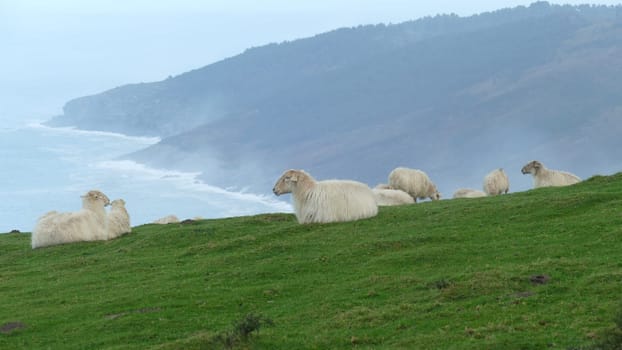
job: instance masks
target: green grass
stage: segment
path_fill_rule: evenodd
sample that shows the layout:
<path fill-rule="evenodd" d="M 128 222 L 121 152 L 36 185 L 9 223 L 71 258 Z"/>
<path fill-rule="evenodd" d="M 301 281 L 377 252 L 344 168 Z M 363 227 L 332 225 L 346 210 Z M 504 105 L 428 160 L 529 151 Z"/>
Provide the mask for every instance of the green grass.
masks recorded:
<path fill-rule="evenodd" d="M 571 187 L 541 189 L 490 198 L 451 200 L 380 209 L 378 217 L 350 223 L 298 225 L 291 214 L 275 214 L 202 221 L 187 224 L 145 225 L 133 228 L 133 233 L 109 242 L 81 243 L 31 250 L 29 234 L 0 234 L 0 326 L 16 322 L 22 327 L 0 333 L 0 349 L 206 349 L 226 347 L 221 339 L 235 333 L 235 324 L 254 314 L 265 321 L 257 332 L 228 344 L 230 348 L 251 349 L 540 349 L 544 348 L 563 349 L 591 346 L 605 338 L 621 311 L 622 269 L 622 173 L 609 177 L 598 176 Z M 549 275 L 547 284 L 532 284 L 531 275 Z"/>

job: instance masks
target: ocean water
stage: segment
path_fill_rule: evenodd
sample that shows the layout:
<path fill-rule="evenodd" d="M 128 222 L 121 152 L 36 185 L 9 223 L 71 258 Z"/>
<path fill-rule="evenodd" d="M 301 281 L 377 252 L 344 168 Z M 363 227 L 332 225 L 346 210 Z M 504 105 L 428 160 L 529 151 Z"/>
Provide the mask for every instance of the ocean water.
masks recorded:
<path fill-rule="evenodd" d="M 133 137 L 113 133 L 85 131 L 68 128 L 50 128 L 35 122 L 0 127 L 0 233 L 16 230 L 31 232 L 38 217 L 48 211 L 75 211 L 81 207 L 81 195 L 92 189 L 99 189 L 111 199 L 122 198 L 126 201 L 126 208 L 130 214 L 132 226 L 148 223 L 167 215 L 174 214 L 181 220 L 189 218 L 218 218 L 274 212 L 291 212 L 291 205 L 272 196 L 230 191 L 201 182 L 197 179 L 198 173 L 179 172 L 173 169 L 155 169 L 132 161 L 118 160 L 120 156 L 146 147 L 158 141 L 158 138 Z"/>

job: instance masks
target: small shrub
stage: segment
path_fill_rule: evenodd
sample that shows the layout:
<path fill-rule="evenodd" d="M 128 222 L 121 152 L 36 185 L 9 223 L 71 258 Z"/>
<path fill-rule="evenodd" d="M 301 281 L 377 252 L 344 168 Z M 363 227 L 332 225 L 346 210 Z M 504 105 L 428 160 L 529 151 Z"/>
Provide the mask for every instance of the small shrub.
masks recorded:
<path fill-rule="evenodd" d="M 441 280 L 436 281 L 433 283 L 434 287 L 435 287 L 440 290 L 450 287 L 453 283 L 450 281 L 445 279 L 441 279 Z"/>
<path fill-rule="evenodd" d="M 609 330 L 603 335 L 603 339 L 594 347 L 594 349 L 603 350 L 609 350 L 622 349 L 622 310 L 619 310 L 615 318 L 615 327 Z"/>
<path fill-rule="evenodd" d="M 226 349 L 232 349 L 251 340 L 253 332 L 259 332 L 259 329 L 263 326 L 270 326 L 275 325 L 271 319 L 258 315 L 252 314 L 252 313 L 233 323 L 233 329 L 219 335 L 215 338 L 215 342 L 220 343 Z"/>
<path fill-rule="evenodd" d="M 591 346 L 573 347 L 568 348 L 568 350 L 618 350 L 622 349 L 622 308 L 618 312 L 614 319 L 615 325 L 614 327 L 606 331 L 602 334 L 601 339 Z"/>

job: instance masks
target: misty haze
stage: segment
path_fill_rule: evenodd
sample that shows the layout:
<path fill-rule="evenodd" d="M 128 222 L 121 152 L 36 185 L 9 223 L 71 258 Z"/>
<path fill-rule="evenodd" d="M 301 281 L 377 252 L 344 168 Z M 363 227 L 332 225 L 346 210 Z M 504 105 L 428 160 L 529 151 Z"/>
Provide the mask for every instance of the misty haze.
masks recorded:
<path fill-rule="evenodd" d="M 163 137 L 161 143 L 123 157 L 153 166 L 201 172 L 204 182 L 228 188 L 244 188 L 256 193 L 269 193 L 273 181 L 286 168 L 302 168 L 320 178 L 344 178 L 360 180 L 372 186 L 385 182 L 389 171 L 399 165 L 426 170 L 446 199 L 460 187 L 480 188 L 484 174 L 501 167 L 509 174 L 512 192 L 531 188 L 531 178 L 520 174 L 520 167 L 535 158 L 550 167 L 570 170 L 585 179 L 596 174 L 610 174 L 622 168 L 622 161 L 612 150 L 621 148 L 621 72 L 622 16 L 617 8 L 604 6 L 558 6 L 543 2 L 464 18 L 453 15 L 440 15 L 392 25 L 370 25 L 335 30 L 309 38 L 249 49 L 240 55 L 158 82 L 126 85 L 96 95 L 74 99 L 65 105 L 63 114 L 53 118 L 47 125 L 119 132 L 132 135 Z"/>

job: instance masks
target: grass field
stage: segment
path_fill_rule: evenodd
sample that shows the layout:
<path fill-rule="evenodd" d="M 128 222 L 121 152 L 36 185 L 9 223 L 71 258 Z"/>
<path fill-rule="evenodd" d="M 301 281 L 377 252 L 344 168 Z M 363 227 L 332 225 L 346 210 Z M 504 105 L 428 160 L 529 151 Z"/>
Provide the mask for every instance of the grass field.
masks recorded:
<path fill-rule="evenodd" d="M 612 176 L 598 176 L 571 187 L 541 189 L 490 198 L 449 200 L 381 209 L 377 217 L 352 223 L 298 225 L 291 214 L 273 214 L 164 225 L 134 226 L 132 233 L 112 241 L 74 244 L 30 250 L 30 234 L 0 234 L 0 349 L 350 349 L 557 349 L 586 348 L 600 343 L 617 328 L 615 321 L 622 311 L 622 173 Z"/>

